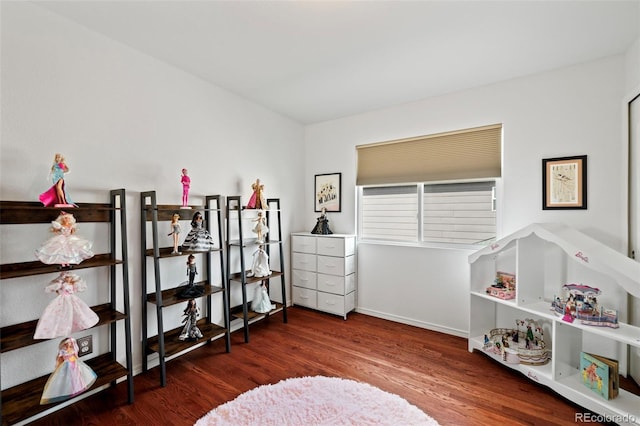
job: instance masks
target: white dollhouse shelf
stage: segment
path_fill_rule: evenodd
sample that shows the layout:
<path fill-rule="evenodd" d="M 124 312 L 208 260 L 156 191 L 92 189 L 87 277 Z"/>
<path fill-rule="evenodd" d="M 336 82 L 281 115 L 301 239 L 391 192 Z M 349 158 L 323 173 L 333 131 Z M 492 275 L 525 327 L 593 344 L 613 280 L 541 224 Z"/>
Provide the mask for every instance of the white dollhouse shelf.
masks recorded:
<path fill-rule="evenodd" d="M 528 378 L 548 387 L 570 400 L 616 423 L 640 425 L 640 396 L 623 390 L 615 399 L 607 400 L 583 384 L 579 371 L 581 350 L 618 360 L 621 375 L 626 376 L 631 363 L 640 363 L 640 326 L 628 324 L 630 300 L 634 297 L 640 298 L 640 264 L 590 237 L 566 225 L 557 223 L 541 223 L 530 225 L 470 255 L 470 316 L 468 350 L 482 352 L 508 367 L 519 371 Z M 504 363 L 502 359 L 483 350 L 484 335 L 496 328 L 514 328 L 516 319 L 533 318 L 543 326 L 546 347 L 551 349 L 551 362 L 544 366 Z M 551 309 L 551 303 L 561 292 L 562 286 L 569 283 L 579 283 L 601 289 L 598 301 L 603 307 L 617 310 L 620 328 L 614 328 L 585 325 L 577 319 L 571 323 L 565 321 Z M 486 290 L 494 281 L 498 272 L 515 274 L 516 298 L 506 301 L 489 295 Z"/>

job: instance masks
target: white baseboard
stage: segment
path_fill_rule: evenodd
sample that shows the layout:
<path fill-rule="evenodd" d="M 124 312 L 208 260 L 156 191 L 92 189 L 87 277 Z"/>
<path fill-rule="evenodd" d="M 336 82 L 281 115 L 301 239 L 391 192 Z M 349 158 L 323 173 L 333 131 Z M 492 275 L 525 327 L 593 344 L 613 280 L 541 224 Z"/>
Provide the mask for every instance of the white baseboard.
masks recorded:
<path fill-rule="evenodd" d="M 383 312 L 357 307 L 356 312 L 392 321 L 400 323 L 414 326 L 459 337 L 468 338 L 468 330 L 463 330 L 455 329 L 436 324 L 424 322 Z"/>

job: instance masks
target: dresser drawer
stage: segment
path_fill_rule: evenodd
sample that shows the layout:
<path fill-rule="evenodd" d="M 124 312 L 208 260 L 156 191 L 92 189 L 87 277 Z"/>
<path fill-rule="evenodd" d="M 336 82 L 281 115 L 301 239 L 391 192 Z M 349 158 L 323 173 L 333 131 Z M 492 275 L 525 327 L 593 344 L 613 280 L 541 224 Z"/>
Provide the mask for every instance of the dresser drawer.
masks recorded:
<path fill-rule="evenodd" d="M 316 242 L 317 238 L 312 236 L 292 235 L 292 251 L 295 252 L 307 253 L 316 254 Z"/>
<path fill-rule="evenodd" d="M 322 274 L 317 274 L 317 288 L 319 291 L 326 292 L 339 295 L 343 295 L 346 293 L 345 276 Z"/>
<path fill-rule="evenodd" d="M 351 274 L 355 272 L 355 256 L 351 256 L 344 258 L 325 256 L 317 256 L 317 272 L 326 274 L 343 276 Z"/>
<path fill-rule="evenodd" d="M 300 270 L 292 269 L 292 286 L 302 287 L 310 289 L 317 289 L 317 275 L 315 272 Z"/>
<path fill-rule="evenodd" d="M 348 237 L 344 238 L 334 237 L 321 237 L 317 239 L 317 254 L 321 255 L 336 256 L 341 257 L 354 255 L 355 251 L 355 237 Z"/>
<path fill-rule="evenodd" d="M 317 266 L 316 265 L 316 255 L 303 253 L 298 253 L 294 252 L 292 255 L 292 268 L 301 270 L 312 271 L 316 271 Z"/>
<path fill-rule="evenodd" d="M 318 292 L 317 295 L 317 309 L 325 312 L 346 316 L 347 313 L 355 309 L 355 293 L 353 292 L 347 295 L 343 296 L 328 293 Z"/>
<path fill-rule="evenodd" d="M 292 289 L 292 301 L 294 305 L 304 306 L 310 308 L 317 309 L 317 291 L 293 286 Z"/>

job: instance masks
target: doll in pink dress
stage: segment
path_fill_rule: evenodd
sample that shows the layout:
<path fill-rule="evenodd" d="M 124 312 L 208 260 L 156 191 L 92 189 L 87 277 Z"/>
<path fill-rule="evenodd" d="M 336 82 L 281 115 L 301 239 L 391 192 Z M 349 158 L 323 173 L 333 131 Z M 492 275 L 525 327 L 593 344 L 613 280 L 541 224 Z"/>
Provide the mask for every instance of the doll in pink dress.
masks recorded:
<path fill-rule="evenodd" d="M 79 264 L 84 260 L 94 256 L 92 249 L 92 243 L 75 235 L 76 227 L 76 221 L 73 215 L 65 212 L 61 212 L 57 219 L 53 221 L 51 231 L 55 234 L 50 239 L 44 242 L 42 246 L 35 251 L 36 258 L 46 264 L 58 264 L 64 267 L 68 267 L 72 264 Z"/>
<path fill-rule="evenodd" d="M 260 179 L 256 179 L 256 180 L 251 186 L 253 191 L 248 203 L 247 206 L 248 209 L 263 209 L 265 210 L 269 208 L 265 200 L 263 192 L 264 188 L 264 184 L 261 184 Z"/>
<path fill-rule="evenodd" d="M 37 324 L 34 339 L 47 339 L 67 336 L 73 333 L 87 329 L 95 325 L 99 319 L 95 312 L 80 298 L 74 294 L 85 290 L 87 286 L 85 281 L 77 275 L 68 271 L 64 271 L 45 288 L 45 291 L 51 293 L 57 293 L 57 297 L 52 300 L 43 312 Z"/>
<path fill-rule="evenodd" d="M 69 169 L 62 154 L 56 153 L 54 159 L 50 174 L 52 182 L 52 186 L 38 197 L 45 207 L 46 206 L 74 207 L 75 205 L 68 195 L 66 189 L 64 175 L 69 172 Z"/>
<path fill-rule="evenodd" d="M 41 405 L 63 401 L 71 398 L 89 389 L 93 384 L 97 377 L 96 373 L 87 365 L 78 358 L 78 346 L 74 338 L 69 337 L 62 340 L 59 345 L 58 354 L 56 358 L 56 368 L 50 376 L 45 385 L 40 402 Z"/>

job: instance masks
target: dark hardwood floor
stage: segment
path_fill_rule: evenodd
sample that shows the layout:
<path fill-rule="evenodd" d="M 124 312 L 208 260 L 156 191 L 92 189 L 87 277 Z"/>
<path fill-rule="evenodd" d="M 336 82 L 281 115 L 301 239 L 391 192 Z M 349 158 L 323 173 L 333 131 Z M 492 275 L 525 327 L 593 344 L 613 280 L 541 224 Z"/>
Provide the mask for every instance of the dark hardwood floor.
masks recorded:
<path fill-rule="evenodd" d="M 339 317 L 296 307 L 288 309 L 289 322 L 284 324 L 280 313 L 251 326 L 251 342 L 245 345 L 241 330 L 232 334 L 231 354 L 225 352 L 223 338 L 167 363 L 167 387 L 159 386 L 159 372 L 157 368 L 135 377 L 135 404 L 127 405 L 125 383 L 87 398 L 35 422 L 34 425 L 191 425 L 213 408 L 255 387 L 293 377 L 320 375 L 341 377 L 365 382 L 401 396 L 434 418 L 442 425 L 575 425 L 575 414 L 586 411 L 549 390 L 502 366 L 480 353 L 468 353 L 465 339 L 384 320 L 356 313 L 350 314 L 347 321 Z"/>

